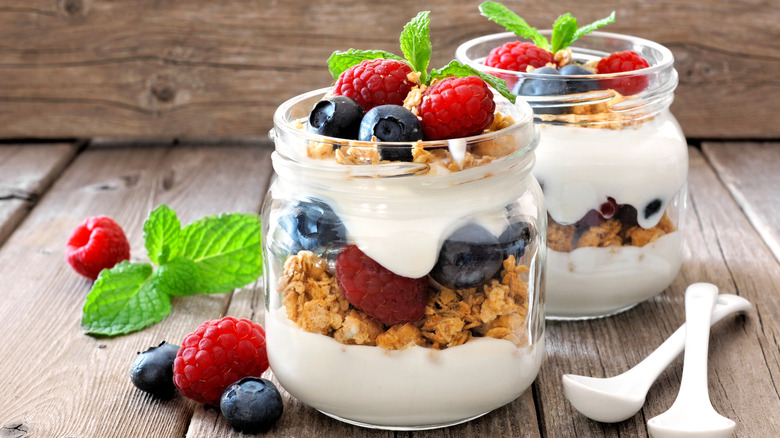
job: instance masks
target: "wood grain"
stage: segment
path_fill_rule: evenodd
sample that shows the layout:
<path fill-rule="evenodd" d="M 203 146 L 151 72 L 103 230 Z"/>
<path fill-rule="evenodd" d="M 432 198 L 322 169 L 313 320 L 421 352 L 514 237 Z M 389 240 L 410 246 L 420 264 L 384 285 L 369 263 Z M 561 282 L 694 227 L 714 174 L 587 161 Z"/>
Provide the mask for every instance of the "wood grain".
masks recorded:
<path fill-rule="evenodd" d="M 125 437 L 129 436 L 180 437 L 185 435 L 195 404 L 181 397 L 165 402 L 158 401 L 129 385 L 128 373 L 135 354 L 165 339 L 177 343 L 203 321 L 219 317 L 229 303 L 230 295 L 199 296 L 174 299 L 172 313 L 162 322 L 143 331 L 119 338 L 94 338 L 83 334 L 79 326 L 82 305 L 91 283 L 75 274 L 63 260 L 62 251 L 68 234 L 85 217 L 103 213 L 115 218 L 125 230 L 131 243 L 132 261 L 146 261 L 142 240 L 142 224 L 150 209 L 163 202 L 175 209 L 184 225 L 203 216 L 225 212 L 258 212 L 270 174 L 269 149 L 255 147 L 180 147 L 91 148 L 81 154 L 41 199 L 39 205 L 0 249 L 0 290 L 3 296 L 0 317 L 5 332 L 13 332 L 14 336 L 4 338 L 0 368 L 0 425 L 9 431 L 25 429 L 30 436 Z"/>
<path fill-rule="evenodd" d="M 776 259 L 780 262 L 780 166 L 780 143 L 753 143 L 749 142 L 731 143 L 713 143 L 707 142 L 702 145 L 703 152 L 725 186 L 759 234 L 773 253 Z"/>
<path fill-rule="evenodd" d="M 124 136 L 141 137 L 229 137 L 264 136 L 271 127 L 273 110 L 284 100 L 305 91 L 332 83 L 324 62 L 332 51 L 350 48 L 375 48 L 398 52 L 398 36 L 403 25 L 422 7 L 432 11 L 433 68 L 443 65 L 453 57 L 456 46 L 470 38 L 503 30 L 478 14 L 476 1 L 448 0 L 379 2 L 346 0 L 318 3 L 316 8 L 301 0 L 264 2 L 187 0 L 171 1 L 133 0 L 118 2 L 102 0 L 6 0 L 0 8 L 0 123 L 0 137 Z M 667 45 L 675 54 L 680 83 L 672 109 L 690 138 L 771 138 L 780 136 L 780 126 L 772 120 L 780 109 L 780 93 L 774 73 L 780 57 L 780 3 L 769 1 L 739 0 L 709 0 L 685 4 L 672 0 L 653 2 L 607 0 L 595 4 L 570 0 L 554 2 L 505 1 L 536 27 L 547 28 L 561 12 L 570 11 L 584 24 L 616 10 L 618 19 L 608 30 L 648 38 Z M 763 103 L 761 111 L 752 111 L 758 101 Z"/>

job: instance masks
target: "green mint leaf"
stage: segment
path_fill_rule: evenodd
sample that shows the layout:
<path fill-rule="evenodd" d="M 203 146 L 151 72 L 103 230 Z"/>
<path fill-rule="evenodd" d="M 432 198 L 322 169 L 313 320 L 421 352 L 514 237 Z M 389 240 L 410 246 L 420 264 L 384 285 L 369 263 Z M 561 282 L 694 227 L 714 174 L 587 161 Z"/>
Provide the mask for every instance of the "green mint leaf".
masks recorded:
<path fill-rule="evenodd" d="M 420 79 L 420 83 L 427 83 L 427 69 L 431 58 L 432 50 L 432 46 L 430 38 L 430 11 L 422 11 L 405 26 L 400 37 L 400 44 L 402 53 L 413 69 L 421 74 Z"/>
<path fill-rule="evenodd" d="M 177 257 L 162 265 L 156 270 L 152 276 L 152 280 L 156 289 L 163 293 L 174 296 L 186 296 L 205 293 L 201 285 L 200 276 L 197 266 L 194 261 L 183 257 Z"/>
<path fill-rule="evenodd" d="M 551 51 L 554 53 L 570 45 L 577 30 L 577 19 L 569 13 L 567 13 L 558 17 L 554 23 L 551 38 Z"/>
<path fill-rule="evenodd" d="M 194 262 L 199 276 L 199 294 L 224 293 L 253 282 L 262 274 L 261 235 L 260 217 L 254 214 L 228 214 L 216 216 L 207 217 L 186 226 L 182 231 L 182 250 L 180 255 Z"/>
<path fill-rule="evenodd" d="M 176 257 L 180 244 L 181 224 L 175 212 L 166 205 L 162 204 L 151 212 L 143 227 L 145 244 L 149 259 L 156 264 L 162 264 L 167 262 L 171 258 Z"/>
<path fill-rule="evenodd" d="M 350 49 L 346 52 L 340 51 L 334 51 L 327 60 L 328 68 L 334 80 L 338 78 L 342 73 L 351 67 L 365 60 L 376 59 L 380 58 L 385 59 L 391 59 L 406 62 L 403 58 L 392 53 L 380 50 L 364 50 Z"/>
<path fill-rule="evenodd" d="M 488 1 L 481 4 L 479 8 L 482 15 L 507 29 L 520 37 L 531 39 L 535 45 L 546 50 L 550 51 L 550 45 L 547 39 L 539 33 L 537 29 L 532 27 L 523 19 L 500 3 L 496 2 Z"/>
<path fill-rule="evenodd" d="M 435 79 L 439 79 L 451 76 L 460 77 L 464 77 L 474 75 L 478 76 L 486 82 L 509 101 L 515 104 L 516 97 L 508 88 L 505 81 L 489 74 L 482 72 L 472 67 L 453 60 L 446 66 L 441 69 L 433 69 L 430 76 L 431 80 Z"/>
<path fill-rule="evenodd" d="M 614 22 L 615 20 L 615 10 L 610 15 L 602 19 L 596 21 L 580 28 L 576 31 L 569 44 L 573 43 L 575 41 L 582 36 L 590 33 L 601 27 L 605 26 Z"/>
<path fill-rule="evenodd" d="M 150 279 L 152 275 L 152 266 L 148 264 L 123 261 L 109 270 L 103 270 L 94 284 L 86 299 L 82 317 L 82 327 L 87 334 L 113 336 L 135 332 L 160 321 L 171 312 L 170 296 L 156 289 Z"/>

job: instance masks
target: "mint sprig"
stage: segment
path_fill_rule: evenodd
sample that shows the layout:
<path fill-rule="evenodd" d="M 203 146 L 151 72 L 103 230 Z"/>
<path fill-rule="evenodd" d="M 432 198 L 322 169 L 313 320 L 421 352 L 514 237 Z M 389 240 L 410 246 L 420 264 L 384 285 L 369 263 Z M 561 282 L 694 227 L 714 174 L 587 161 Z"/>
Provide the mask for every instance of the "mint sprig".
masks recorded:
<path fill-rule="evenodd" d="M 346 51 L 336 51 L 331 54 L 327 61 L 328 68 L 333 78 L 336 79 L 345 71 L 351 67 L 360 63 L 365 60 L 376 59 L 393 59 L 401 61 L 405 61 L 404 59 L 390 52 L 379 50 L 364 50 L 350 49 Z"/>
<path fill-rule="evenodd" d="M 557 18 L 553 26 L 553 31 L 551 37 L 551 52 L 555 53 L 571 44 L 574 39 L 574 36 L 577 31 L 577 19 L 569 13 L 565 13 Z"/>
<path fill-rule="evenodd" d="M 446 66 L 441 69 L 435 69 L 430 73 L 431 80 L 443 78 L 451 76 L 460 77 L 464 77 L 474 75 L 478 76 L 491 86 L 504 97 L 508 99 L 511 103 L 515 103 L 516 97 L 508 88 L 505 81 L 492 75 L 480 71 L 472 67 L 453 60 Z"/>
<path fill-rule="evenodd" d="M 420 72 L 420 83 L 427 83 L 427 70 L 432 54 L 432 46 L 430 38 L 430 11 L 422 11 L 405 26 L 402 32 L 399 40 L 402 53 L 414 71 Z"/>
<path fill-rule="evenodd" d="M 151 212 L 144 226 L 145 246 L 153 263 L 159 265 L 156 270 L 149 263 L 132 263 L 125 261 L 101 272 L 87 297 L 82 316 L 82 327 L 87 334 L 113 336 L 135 332 L 160 321 L 171 312 L 171 296 L 186 296 L 198 294 L 225 293 L 254 281 L 262 274 L 261 235 L 260 218 L 253 214 L 230 214 L 206 217 L 182 228 L 175 212 L 164 204 Z"/>

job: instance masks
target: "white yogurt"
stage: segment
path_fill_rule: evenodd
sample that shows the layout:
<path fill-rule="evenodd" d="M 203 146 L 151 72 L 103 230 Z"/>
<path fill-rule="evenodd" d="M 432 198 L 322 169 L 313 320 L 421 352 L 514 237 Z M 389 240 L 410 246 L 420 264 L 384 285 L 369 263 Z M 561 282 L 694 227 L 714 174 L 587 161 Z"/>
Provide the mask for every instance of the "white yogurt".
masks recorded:
<path fill-rule="evenodd" d="M 266 316 L 267 348 L 271 368 L 282 386 L 297 399 L 318 410 L 350 421 L 388 427 L 432 426 L 462 421 L 481 415 L 515 400 L 530 386 L 539 371 L 544 351 L 544 336 L 530 347 L 519 348 L 509 341 L 490 338 L 479 338 L 465 344 L 440 351 L 419 347 L 390 351 L 377 347 L 342 344 L 327 336 L 305 332 L 287 319 L 283 309 L 277 309 Z"/>

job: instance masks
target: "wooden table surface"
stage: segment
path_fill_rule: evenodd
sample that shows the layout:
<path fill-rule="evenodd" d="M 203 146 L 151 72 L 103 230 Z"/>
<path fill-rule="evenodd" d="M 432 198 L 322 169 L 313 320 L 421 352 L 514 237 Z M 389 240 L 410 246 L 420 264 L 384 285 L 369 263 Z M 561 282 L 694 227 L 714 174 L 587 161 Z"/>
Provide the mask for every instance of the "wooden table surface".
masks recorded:
<path fill-rule="evenodd" d="M 85 217 L 104 214 L 113 217 L 127 232 L 134 261 L 146 261 L 142 225 L 150 210 L 164 202 L 173 208 L 185 224 L 203 216 L 225 212 L 258 212 L 272 173 L 269 144 L 140 145 L 78 142 L 54 144 L 0 144 L 0 387 L 0 437 L 239 437 L 214 408 L 205 408 L 180 396 L 161 402 L 131 386 L 128 373 L 136 353 L 164 339 L 176 343 L 203 321 L 226 315 L 263 320 L 262 289 L 258 283 L 227 295 L 199 296 L 173 299 L 173 312 L 162 322 L 135 334 L 114 338 L 92 338 L 80 330 L 81 309 L 92 283 L 75 274 L 64 261 L 63 252 L 68 235 Z M 500 437 L 509 436 L 550 437 L 647 436 L 646 420 L 666 410 L 676 397 L 682 372 L 682 357 L 678 358 L 651 388 L 642 412 L 619 424 L 600 424 L 577 413 L 565 399 L 561 382 L 562 373 L 608 376 L 619 374 L 643 359 L 684 321 L 683 293 L 689 283 L 704 281 L 716 284 L 722 293 L 734 293 L 749 299 L 755 307 L 748 315 L 728 317 L 714 327 L 710 344 L 709 389 L 714 409 L 737 422 L 736 437 L 780 437 L 780 165 L 780 143 L 706 143 L 690 148 L 689 208 L 685 223 L 684 262 L 680 274 L 664 293 L 617 316 L 584 322 L 547 322 L 547 356 L 534 386 L 516 401 L 472 422 L 450 428 L 412 433 L 368 430 L 343 424 L 305 406 L 285 394 L 285 414 L 266 436 L 295 437 L 328 436 Z"/>

